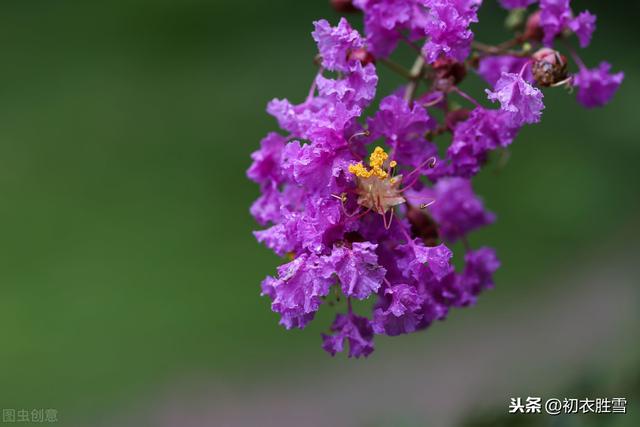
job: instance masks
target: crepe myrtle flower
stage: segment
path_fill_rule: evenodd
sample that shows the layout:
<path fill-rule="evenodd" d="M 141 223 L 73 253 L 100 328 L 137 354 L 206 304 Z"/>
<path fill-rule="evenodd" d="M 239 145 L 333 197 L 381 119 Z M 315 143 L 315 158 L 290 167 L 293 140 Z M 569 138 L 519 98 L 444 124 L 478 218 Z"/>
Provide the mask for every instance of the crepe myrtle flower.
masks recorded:
<path fill-rule="evenodd" d="M 581 47 L 587 47 L 590 43 L 595 28 L 596 16 L 592 14 L 588 11 L 584 11 L 575 16 L 570 6 L 570 0 L 540 0 L 540 9 L 539 24 L 544 34 L 543 41 L 547 46 L 552 46 L 555 39 L 565 31 L 572 31 L 578 37 Z"/>
<path fill-rule="evenodd" d="M 470 24 L 478 22 L 477 11 L 483 0 L 422 0 L 423 5 L 430 11 L 426 23 L 425 30 L 428 40 L 423 49 L 424 56 L 431 63 L 442 57 L 454 59 L 458 61 L 464 61 L 470 53 L 472 40 L 474 36 L 470 28 Z"/>
<path fill-rule="evenodd" d="M 523 78 L 523 72 L 518 74 L 514 73 L 503 73 L 497 82 L 493 91 L 487 89 L 488 100 L 500 102 L 501 110 L 508 113 L 512 125 L 519 126 L 526 124 L 538 123 L 541 119 L 542 111 L 544 107 L 542 100 L 544 96 L 540 90 L 529 83 Z"/>
<path fill-rule="evenodd" d="M 502 148 L 507 148 L 515 138 L 521 127 L 513 123 L 511 113 L 507 111 L 488 109 L 477 107 L 470 114 L 468 119 L 457 124 L 453 130 L 452 142 L 447 151 L 447 157 L 449 161 L 448 173 L 453 176 L 469 178 L 477 174 L 488 159 L 489 154 L 493 151 Z"/>
<path fill-rule="evenodd" d="M 345 341 L 349 343 L 349 357 L 355 357 L 368 356 L 374 349 L 374 345 L 373 341 L 374 333 L 371 323 L 367 318 L 358 316 L 350 312 L 347 314 L 338 314 L 334 322 L 331 327 L 332 335 L 326 334 L 322 334 L 323 343 L 322 348 L 333 356 L 344 349 Z"/>
<path fill-rule="evenodd" d="M 496 55 L 494 56 L 486 56 L 480 59 L 476 71 L 490 86 L 494 87 L 502 75 L 502 73 L 519 73 L 530 59 L 511 55 Z M 533 78 L 530 68 L 526 67 L 523 77 L 527 82 L 531 82 Z"/>
<path fill-rule="evenodd" d="M 353 5 L 364 13 L 364 24 L 368 47 L 375 57 L 387 57 L 394 51 L 400 41 L 405 38 L 414 41 L 424 38 L 424 29 L 426 24 L 428 11 L 424 8 L 419 0 L 353 0 Z"/>
<path fill-rule="evenodd" d="M 267 134 L 251 157 L 247 177 L 259 185 L 260 194 L 249 210 L 261 228 L 253 233 L 258 241 L 284 259 L 279 267 L 262 281 L 261 290 L 284 328 L 305 328 L 320 310 L 336 310 L 335 320 L 322 333 L 322 348 L 332 355 L 345 351 L 349 357 L 367 357 L 373 352 L 375 335 L 395 336 L 420 331 L 449 316 L 452 310 L 476 303 L 481 293 L 495 286 L 494 274 L 501 264 L 493 247 L 473 247 L 469 238 L 475 231 L 497 221 L 473 189 L 473 179 L 492 158 L 491 153 L 509 150 L 522 127 L 542 120 L 543 92 L 561 86 L 576 86 L 578 100 L 588 108 L 608 103 L 623 80 L 623 72 L 613 74 L 607 62 L 589 70 L 571 49 L 567 54 L 578 66 L 578 73 L 569 74 L 567 57 L 550 47 L 533 52 L 527 44 L 543 38 L 547 44 L 575 32 L 582 47 L 589 43 L 596 18 L 587 12 L 574 16 L 567 0 L 499 0 L 503 8 L 523 8 L 539 2 L 540 10 L 531 10 L 525 34 L 493 46 L 475 41 L 470 25 L 476 23 L 481 0 L 355 0 L 330 2 L 338 11 L 362 10 L 365 32 L 362 36 L 344 17 L 335 26 L 324 20 L 315 21 L 312 36 L 318 48 L 318 71 L 305 98 L 295 102 L 276 97 L 266 107 L 281 129 Z M 472 67 L 487 82 L 486 97 L 498 105 L 487 106 L 459 88 Z M 406 84 L 387 94 L 378 93 L 378 67 L 385 67 L 407 79 Z M 401 42 L 418 53 L 410 70 L 388 58 Z"/>
<path fill-rule="evenodd" d="M 624 73 L 620 72 L 613 74 L 610 71 L 612 65 L 606 62 L 602 62 L 599 66 L 593 69 L 589 69 L 582 64 L 579 71 L 573 78 L 573 84 L 578 88 L 577 93 L 577 99 L 584 107 L 588 108 L 601 107 L 610 102 L 613 97 L 624 80 Z"/>
<path fill-rule="evenodd" d="M 582 11 L 578 16 L 573 19 L 568 23 L 568 27 L 575 33 L 578 38 L 581 47 L 584 48 L 588 47 L 591 41 L 593 33 L 595 30 L 596 16 L 592 14 L 588 11 Z"/>

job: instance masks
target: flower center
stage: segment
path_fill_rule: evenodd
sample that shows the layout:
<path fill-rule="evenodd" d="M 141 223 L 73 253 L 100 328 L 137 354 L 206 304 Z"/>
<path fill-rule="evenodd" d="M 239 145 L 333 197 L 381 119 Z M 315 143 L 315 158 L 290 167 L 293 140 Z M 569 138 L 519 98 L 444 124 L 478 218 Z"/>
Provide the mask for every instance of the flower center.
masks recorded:
<path fill-rule="evenodd" d="M 402 181 L 402 176 L 391 176 L 389 171 L 398 164 L 394 161 L 389 162 L 386 171 L 384 168 L 389 156 L 381 147 L 376 147 L 370 156 L 369 163 L 369 169 L 360 162 L 349 166 L 349 172 L 356 176 L 358 185 L 357 191 L 358 195 L 358 204 L 383 215 L 393 207 L 406 202 L 405 198 L 402 195 L 399 187 Z"/>
<path fill-rule="evenodd" d="M 380 179 L 388 178 L 389 172 L 383 169 L 384 164 L 388 158 L 388 155 L 381 147 L 377 146 L 370 156 L 369 165 L 371 169 L 368 169 L 360 162 L 349 166 L 349 172 L 350 172 L 360 178 L 367 178 L 376 177 Z M 389 166 L 391 169 L 398 164 L 394 161 L 390 161 Z"/>

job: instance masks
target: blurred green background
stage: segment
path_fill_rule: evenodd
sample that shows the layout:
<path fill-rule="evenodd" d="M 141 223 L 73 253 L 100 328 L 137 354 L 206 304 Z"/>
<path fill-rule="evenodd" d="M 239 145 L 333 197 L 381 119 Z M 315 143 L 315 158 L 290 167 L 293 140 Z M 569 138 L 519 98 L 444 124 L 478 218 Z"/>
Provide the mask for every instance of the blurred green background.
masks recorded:
<path fill-rule="evenodd" d="M 60 423 L 90 425 L 103 414 L 126 411 L 146 396 L 185 377 L 243 384 L 311 371 L 320 364 L 348 371 L 373 362 L 330 359 L 320 349 L 319 333 L 328 327 L 332 313 L 327 309 L 308 330 L 284 332 L 259 291 L 259 283 L 280 261 L 254 241 L 251 231 L 257 227 L 247 212 L 259 189 L 245 178 L 249 155 L 277 124 L 263 109 L 273 96 L 301 102 L 315 73 L 311 21 L 324 17 L 335 23 L 338 18 L 325 1 L 275 1 L 131 0 L 124 2 L 4 1 L 0 3 L 0 401 L 2 408 L 58 408 Z M 379 339 L 373 359 L 447 335 L 449 322 L 470 325 L 510 304 L 526 304 L 526 296 L 560 285 L 554 274 L 592 268 L 619 249 L 637 259 L 640 221 L 640 152 L 637 103 L 640 98 L 637 16 L 640 8 L 635 2 L 573 1 L 575 11 L 587 8 L 598 14 L 599 24 L 592 46 L 581 55 L 593 67 L 603 58 L 627 74 L 624 85 L 612 103 L 604 109 L 586 111 L 561 89 L 545 91 L 546 108 L 541 125 L 527 127 L 513 146 L 511 160 L 498 174 L 492 165 L 479 178 L 475 187 L 500 221 L 472 237 L 472 245 L 495 245 L 503 262 L 495 290 L 480 299 L 478 313 L 454 311 L 450 320 L 419 336 Z M 502 25 L 505 12 L 488 0 L 476 30 L 478 40 L 497 43 L 506 37 Z M 380 93 L 387 93 L 402 82 L 380 66 Z M 483 84 L 473 76 L 465 88 L 480 98 Z M 409 66 L 412 60 L 408 51 L 396 58 Z M 625 339 L 637 343 L 637 328 Z M 360 16 L 349 18 L 360 27 Z M 601 376 L 609 379 L 607 366 Z"/>

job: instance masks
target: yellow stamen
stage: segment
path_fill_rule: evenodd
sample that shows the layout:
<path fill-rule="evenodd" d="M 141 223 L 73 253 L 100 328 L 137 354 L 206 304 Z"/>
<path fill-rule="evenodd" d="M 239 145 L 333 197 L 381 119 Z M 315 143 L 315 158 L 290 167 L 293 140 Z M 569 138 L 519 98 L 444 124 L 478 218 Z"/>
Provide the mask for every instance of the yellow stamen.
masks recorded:
<path fill-rule="evenodd" d="M 370 157 L 369 165 L 371 169 L 367 169 L 361 162 L 349 166 L 349 172 L 361 178 L 369 178 L 373 176 L 384 180 L 388 175 L 386 171 L 382 169 L 385 161 L 388 159 L 388 154 L 380 147 L 376 147 Z M 393 168 L 397 164 L 394 160 L 391 163 Z"/>
<path fill-rule="evenodd" d="M 357 176 L 358 177 L 364 178 L 368 178 L 372 176 L 373 175 L 373 171 L 369 171 L 366 167 L 365 168 L 361 162 L 360 163 L 349 165 L 349 172 Z"/>
<path fill-rule="evenodd" d="M 393 168 L 397 166 L 397 162 L 395 160 L 390 162 L 390 167 Z"/>
<path fill-rule="evenodd" d="M 370 165 L 373 169 L 377 169 L 381 168 L 388 157 L 388 155 L 382 148 L 378 146 L 374 150 L 370 157 Z"/>

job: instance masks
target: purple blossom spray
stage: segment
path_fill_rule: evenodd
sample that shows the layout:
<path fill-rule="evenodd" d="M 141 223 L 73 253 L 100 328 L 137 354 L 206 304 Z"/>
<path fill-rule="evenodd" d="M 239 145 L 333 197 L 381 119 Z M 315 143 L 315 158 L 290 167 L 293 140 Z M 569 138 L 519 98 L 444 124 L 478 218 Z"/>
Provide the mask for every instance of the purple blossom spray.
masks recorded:
<path fill-rule="evenodd" d="M 286 259 L 274 275 L 262 281 L 262 290 L 285 328 L 304 328 L 324 304 L 339 308 L 334 321 L 322 337 L 322 347 L 332 356 L 348 347 L 348 357 L 368 356 L 374 349 L 374 335 L 397 335 L 416 332 L 445 317 L 451 308 L 473 305 L 481 292 L 494 286 L 493 274 L 501 265 L 493 248 L 472 248 L 467 241 L 468 234 L 494 222 L 496 218 L 473 191 L 472 179 L 487 162 L 491 151 L 507 149 L 525 124 L 540 123 L 544 107 L 542 90 L 577 87 L 577 100 L 589 109 L 609 102 L 622 82 L 624 73 L 612 73 L 608 62 L 590 70 L 565 40 L 575 36 L 581 49 L 589 45 L 597 18 L 586 10 L 575 16 L 568 0 L 498 0 L 505 9 L 530 8 L 511 39 L 494 46 L 475 41 L 471 26 L 477 24 L 481 0 L 343 0 L 330 2 L 340 12 L 362 11 L 365 31 L 362 37 L 343 17 L 335 27 L 325 20 L 315 21 L 312 35 L 318 46 L 318 72 L 304 102 L 296 105 L 285 99 L 273 99 L 266 109 L 278 122 L 282 133 L 268 133 L 252 156 L 253 162 L 246 175 L 260 186 L 261 194 L 250 210 L 263 229 L 254 233 L 258 241 Z M 380 99 L 374 112 L 365 113 L 377 97 L 378 66 L 385 66 L 407 79 L 406 85 Z M 487 81 L 486 97 L 498 107 L 489 109 L 458 87 L 471 69 Z M 410 70 L 388 58 L 401 42 L 417 51 L 417 59 Z M 464 265 L 457 271 L 452 264 L 451 243 L 463 241 Z M 560 40 L 579 70 L 570 73 L 567 58 L 553 47 Z M 353 300 L 373 300 L 368 314 L 354 312 Z M 440 136 L 449 133 L 452 139 L 443 145 Z"/>

